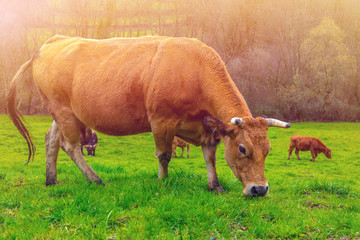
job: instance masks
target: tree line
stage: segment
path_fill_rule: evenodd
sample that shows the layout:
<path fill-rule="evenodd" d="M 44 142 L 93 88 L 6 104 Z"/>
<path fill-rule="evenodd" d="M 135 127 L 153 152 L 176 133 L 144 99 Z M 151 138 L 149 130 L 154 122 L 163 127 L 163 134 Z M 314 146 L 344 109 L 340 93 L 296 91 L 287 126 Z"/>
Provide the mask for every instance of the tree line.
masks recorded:
<path fill-rule="evenodd" d="M 19 66 L 30 58 L 49 37 L 58 34 L 99 39 L 114 37 L 138 37 L 146 35 L 159 35 L 193 37 L 199 39 L 215 49 L 221 56 L 233 80 L 244 96 L 254 116 L 263 115 L 294 121 L 358 121 L 360 117 L 360 6 L 356 0 L 203 0 L 196 1 L 188 0 L 45 0 L 15 0 L 1 3 L 0 38 L 0 111 L 5 112 L 5 101 L 8 85 Z M 20 90 L 19 109 L 26 114 L 44 114 L 46 111 L 29 75 Z"/>

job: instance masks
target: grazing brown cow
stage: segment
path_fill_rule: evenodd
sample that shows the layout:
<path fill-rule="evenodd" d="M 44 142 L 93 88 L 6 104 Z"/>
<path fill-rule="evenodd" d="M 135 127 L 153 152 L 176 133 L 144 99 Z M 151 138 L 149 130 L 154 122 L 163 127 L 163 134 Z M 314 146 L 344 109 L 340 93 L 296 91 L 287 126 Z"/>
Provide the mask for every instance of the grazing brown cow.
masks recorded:
<path fill-rule="evenodd" d="M 181 156 L 183 156 L 183 153 L 186 146 L 187 150 L 187 158 L 189 158 L 190 146 L 190 144 L 183 140 L 175 136 L 172 145 L 172 157 L 177 158 L 176 152 L 176 148 L 179 147 L 183 150 L 182 151 Z M 156 158 L 158 157 L 155 152 L 154 158 L 155 157 Z"/>
<path fill-rule="evenodd" d="M 176 148 L 179 147 L 181 148 L 181 158 L 183 155 L 185 147 L 187 150 L 187 158 L 189 158 L 190 146 L 190 144 L 183 140 L 177 137 L 174 137 L 173 143 L 172 145 L 172 149 L 173 157 L 177 158 L 176 152 Z"/>
<path fill-rule="evenodd" d="M 85 146 L 86 150 L 87 148 L 88 156 L 95 156 L 95 151 L 97 146 L 98 140 L 97 135 L 91 128 L 87 128 L 86 131 L 85 135 L 81 135 L 80 138 L 81 153 L 83 154 L 83 149 Z"/>
<path fill-rule="evenodd" d="M 88 127 L 103 133 L 118 136 L 135 134 L 152 131 L 154 137 L 159 164 L 158 177 L 162 178 L 168 175 L 168 165 L 171 158 L 173 137 L 178 136 L 190 143 L 202 147 L 208 173 L 208 189 L 220 192 L 224 191 L 219 182 L 215 166 L 217 145 L 222 139 L 225 146 L 225 159 L 237 178 L 243 183 L 243 193 L 248 196 L 262 196 L 268 194 L 268 184 L 264 175 L 265 159 L 271 146 L 266 132 L 269 126 L 290 127 L 290 124 L 273 119 L 253 118 L 243 97 L 231 79 L 222 60 L 214 50 L 196 39 L 165 37 L 119 38 L 96 40 L 74 37 L 56 36 L 49 39 L 41 48 L 38 54 L 21 66 L 11 82 L 8 93 L 8 113 L 18 130 L 26 140 L 29 148 L 29 161 L 35 149 L 29 133 L 22 122 L 16 107 L 16 87 L 26 69 L 31 68 L 34 80 L 44 102 L 54 121 L 46 136 L 46 185 L 58 184 L 56 167 L 58 153 L 60 146 L 65 151 L 90 182 L 104 183 L 82 157 L 79 145 L 80 134 Z"/>
<path fill-rule="evenodd" d="M 290 140 L 290 144 L 288 152 L 289 152 L 288 156 L 288 160 L 289 160 L 293 150 L 295 147 L 295 153 L 298 159 L 299 160 L 300 160 L 299 153 L 299 151 L 311 151 L 312 159 L 309 160 L 315 162 L 315 159 L 319 153 L 324 153 L 324 154 L 327 158 L 331 159 L 331 149 L 326 147 L 319 139 L 312 137 L 293 135 Z"/>

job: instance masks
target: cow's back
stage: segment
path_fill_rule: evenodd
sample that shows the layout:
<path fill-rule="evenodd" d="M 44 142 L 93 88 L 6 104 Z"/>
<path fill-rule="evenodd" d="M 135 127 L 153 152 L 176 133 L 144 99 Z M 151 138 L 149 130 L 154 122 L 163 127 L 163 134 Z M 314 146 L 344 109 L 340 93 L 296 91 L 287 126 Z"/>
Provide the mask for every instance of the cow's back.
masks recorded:
<path fill-rule="evenodd" d="M 291 137 L 291 144 L 292 144 L 297 148 L 302 151 L 307 151 L 311 149 L 311 148 L 314 149 L 319 150 L 317 149 L 322 149 L 326 146 L 318 139 L 313 137 L 304 136 L 294 135 L 292 136 Z"/>
<path fill-rule="evenodd" d="M 158 46 L 163 38 L 118 39 L 96 40 L 62 37 L 57 36 L 50 40 L 41 48 L 39 57 L 34 61 L 33 72 L 35 81 L 45 97 L 45 102 L 49 103 L 50 112 L 55 111 L 59 104 L 71 107 L 78 118 L 87 125 L 102 132 L 115 135 L 130 134 L 150 130 L 146 114 L 144 100 L 144 84 L 142 76 L 151 63 L 153 57 L 156 53 Z M 122 126 L 121 130 L 116 126 Z M 51 104 L 56 105 L 52 108 Z"/>
<path fill-rule="evenodd" d="M 302 151 L 306 151 L 310 150 L 310 149 L 312 143 L 312 141 L 311 137 L 301 136 L 297 135 L 293 135 L 292 137 L 291 135 L 291 144 L 292 144 L 298 149 Z"/>
<path fill-rule="evenodd" d="M 229 76 L 222 61 L 215 51 L 197 40 L 184 38 L 153 37 L 135 38 L 118 38 L 103 40 L 95 40 L 57 36 L 51 39 L 41 48 L 39 57 L 33 62 L 33 72 L 34 78 L 44 98 L 49 111 L 58 111 L 60 105 L 72 110 L 78 119 L 86 125 L 101 132 L 114 135 L 128 135 L 142 132 L 151 131 L 150 122 L 155 119 L 168 118 L 177 119 L 178 125 L 187 134 L 186 128 L 195 128 L 186 122 L 197 121 L 202 127 L 202 119 L 206 116 L 211 115 L 216 117 L 229 115 L 228 122 L 235 112 L 243 111 L 243 116 L 252 116 L 245 101 Z"/>

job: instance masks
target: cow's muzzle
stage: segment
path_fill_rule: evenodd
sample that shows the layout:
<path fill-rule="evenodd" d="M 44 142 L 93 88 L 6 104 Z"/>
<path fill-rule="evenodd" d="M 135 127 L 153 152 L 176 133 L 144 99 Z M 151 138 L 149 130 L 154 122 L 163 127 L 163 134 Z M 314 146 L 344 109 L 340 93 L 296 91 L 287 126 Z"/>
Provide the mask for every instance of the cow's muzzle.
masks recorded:
<path fill-rule="evenodd" d="M 246 187 L 243 191 L 244 195 L 251 197 L 264 196 L 268 194 L 269 190 L 269 186 L 267 185 L 262 186 L 251 184 L 250 185 Z"/>

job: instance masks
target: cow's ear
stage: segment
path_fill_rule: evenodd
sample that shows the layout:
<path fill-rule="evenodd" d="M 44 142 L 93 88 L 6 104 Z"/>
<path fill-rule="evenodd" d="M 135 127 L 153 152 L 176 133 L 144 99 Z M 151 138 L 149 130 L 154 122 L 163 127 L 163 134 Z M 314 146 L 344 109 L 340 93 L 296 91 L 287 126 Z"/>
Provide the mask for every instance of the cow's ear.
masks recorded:
<path fill-rule="evenodd" d="M 218 134 L 222 136 L 229 135 L 229 136 L 233 135 L 234 131 L 235 131 L 235 127 L 224 123 L 220 120 L 216 118 L 211 116 L 208 116 L 204 118 L 204 124 L 210 132 L 211 132 L 215 135 L 219 135 Z"/>

